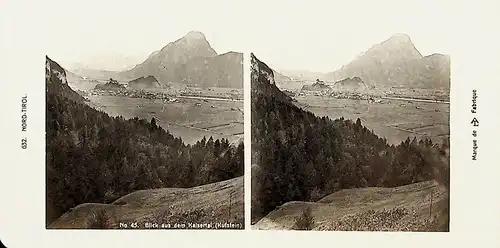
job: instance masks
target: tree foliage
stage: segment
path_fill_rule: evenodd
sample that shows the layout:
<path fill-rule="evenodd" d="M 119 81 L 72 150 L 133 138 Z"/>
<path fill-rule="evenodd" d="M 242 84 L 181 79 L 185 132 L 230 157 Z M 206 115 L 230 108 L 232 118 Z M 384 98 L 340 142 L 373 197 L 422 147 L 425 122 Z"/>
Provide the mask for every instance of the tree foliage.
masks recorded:
<path fill-rule="evenodd" d="M 46 145 L 47 223 L 49 223 L 72 207 L 82 203 L 93 202 L 110 202 L 124 195 L 137 190 L 165 187 L 191 187 L 224 180 L 243 175 L 243 142 L 236 146 L 230 145 L 227 139 L 215 140 L 211 137 L 205 138 L 193 145 L 185 145 L 181 138 L 175 137 L 165 130 L 158 126 L 154 118 L 149 121 L 137 118 L 126 120 L 122 117 L 110 117 L 106 113 L 96 110 L 77 100 L 65 97 L 56 86 L 48 84 L 46 100 Z"/>

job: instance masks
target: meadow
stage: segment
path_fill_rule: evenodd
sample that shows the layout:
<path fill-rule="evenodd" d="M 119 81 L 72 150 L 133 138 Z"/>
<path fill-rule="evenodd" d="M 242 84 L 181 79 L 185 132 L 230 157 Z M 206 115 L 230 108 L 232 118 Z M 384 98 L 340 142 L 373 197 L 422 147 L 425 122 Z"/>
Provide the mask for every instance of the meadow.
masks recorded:
<path fill-rule="evenodd" d="M 205 137 L 208 139 L 211 135 L 214 139 L 219 138 L 227 138 L 231 144 L 239 140 L 243 137 L 243 102 L 210 100 L 204 99 L 194 99 L 178 98 L 176 102 L 169 102 L 159 99 L 132 98 L 122 96 L 92 95 L 87 97 L 90 99 L 89 105 L 105 112 L 112 116 L 116 116 L 120 115 L 127 119 L 137 117 L 146 119 L 157 118 L 157 123 L 176 137 L 181 137 L 186 144 L 193 144 Z"/>
<path fill-rule="evenodd" d="M 378 136 L 386 138 L 389 144 L 398 144 L 408 138 L 418 137 L 417 139 L 429 138 L 434 142 L 440 143 L 445 138 L 449 138 L 449 104 L 441 103 L 433 103 L 410 101 L 388 100 L 384 99 L 378 103 L 371 103 L 367 100 L 342 99 L 338 99 L 331 97 L 326 97 L 309 95 L 296 97 L 297 103 L 303 109 L 311 112 L 320 117 L 327 116 L 333 119 L 343 117 L 347 119 L 355 120 L 359 117 L 364 126 L 374 131 Z"/>

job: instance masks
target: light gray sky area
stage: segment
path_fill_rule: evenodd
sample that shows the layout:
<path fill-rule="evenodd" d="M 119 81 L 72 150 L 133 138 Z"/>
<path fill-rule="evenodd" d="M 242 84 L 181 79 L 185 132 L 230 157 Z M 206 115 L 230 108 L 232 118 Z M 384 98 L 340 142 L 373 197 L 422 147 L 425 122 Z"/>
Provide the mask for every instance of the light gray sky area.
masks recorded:
<path fill-rule="evenodd" d="M 241 25 L 237 25 L 243 17 L 244 9 L 238 1 L 207 1 L 197 0 L 159 1 L 142 0 L 138 1 L 104 0 L 91 0 L 89 1 L 48 1 L 56 5 L 54 15 L 47 15 L 47 22 L 57 23 L 52 30 L 47 31 L 52 33 L 47 51 L 48 55 L 65 66 L 71 68 L 76 63 L 84 65 L 90 68 L 99 69 L 119 70 L 143 62 L 151 53 L 180 38 L 190 31 L 194 30 L 203 32 L 213 48 L 220 54 L 231 51 L 243 51 L 243 45 L 240 41 L 245 32 Z"/>
<path fill-rule="evenodd" d="M 147 1 L 93 0 L 89 1 L 53 1 L 59 6 L 53 15 L 47 15 L 46 21 L 59 24 L 53 27 L 47 54 L 69 68 L 77 64 L 92 68 L 115 70 L 123 70 L 141 62 L 152 52 L 181 37 L 191 30 L 195 30 L 203 32 L 214 49 L 220 54 L 230 51 L 252 52 L 275 69 L 296 69 L 323 72 L 334 71 L 374 45 L 387 39 L 395 33 L 404 33 L 409 35 L 416 47 L 424 56 L 433 53 L 450 54 L 446 46 L 452 41 L 448 32 L 454 19 L 449 10 L 453 8 L 452 1 L 421 0 L 417 1 L 357 1 L 353 0 L 337 1 L 313 1 L 254 0 L 250 1 L 224 0 L 205 1 L 201 0 L 163 1 Z"/>
<path fill-rule="evenodd" d="M 267 24 L 260 24 L 260 36 L 268 38 L 252 40 L 252 49 L 258 57 L 275 69 L 302 69 L 321 72 L 333 71 L 348 63 L 358 55 L 369 49 L 374 45 L 390 38 L 393 34 L 402 33 L 408 34 L 416 47 L 424 56 L 433 53 L 449 53 L 447 44 L 451 41 L 449 33 L 452 21 L 449 10 L 453 8 L 451 1 L 436 1 L 430 0 L 408 1 L 366 1 L 346 0 L 343 1 L 289 1 L 287 5 L 282 1 L 270 1 L 266 4 L 267 8 L 275 10 L 261 16 Z"/>

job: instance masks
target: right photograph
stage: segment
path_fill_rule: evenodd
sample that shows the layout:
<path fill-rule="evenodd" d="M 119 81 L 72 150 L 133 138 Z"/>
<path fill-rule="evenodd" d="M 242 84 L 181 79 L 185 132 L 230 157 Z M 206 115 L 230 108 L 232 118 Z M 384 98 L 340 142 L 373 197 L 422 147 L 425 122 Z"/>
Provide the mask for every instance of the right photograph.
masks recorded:
<path fill-rule="evenodd" d="M 251 149 L 252 158 L 251 219 L 252 229 L 271 230 L 362 231 L 449 232 L 450 158 L 450 56 L 436 51 L 424 54 L 419 51 L 408 33 L 395 33 L 382 39 L 375 39 L 368 49 L 354 51 L 359 55 L 328 72 L 320 72 L 316 67 L 293 69 L 285 67 L 293 56 L 283 58 L 284 63 L 280 65 L 274 54 L 252 52 L 251 57 Z M 317 61 L 328 61 L 319 54 Z M 272 58 L 274 62 L 265 61 Z"/>

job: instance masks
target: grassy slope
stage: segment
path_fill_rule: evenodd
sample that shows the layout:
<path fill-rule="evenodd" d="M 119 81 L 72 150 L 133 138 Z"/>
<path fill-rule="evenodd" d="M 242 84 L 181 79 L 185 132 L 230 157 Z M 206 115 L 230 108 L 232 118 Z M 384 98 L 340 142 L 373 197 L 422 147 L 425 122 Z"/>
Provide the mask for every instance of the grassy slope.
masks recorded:
<path fill-rule="evenodd" d="M 444 220 L 443 207 L 446 202 L 446 191 L 444 187 L 439 185 L 434 181 L 427 181 L 394 188 L 380 188 L 376 187 L 341 190 L 325 197 L 316 202 L 287 202 L 266 216 L 254 225 L 253 229 L 292 229 L 295 221 L 306 207 L 310 207 L 314 218 L 313 230 L 361 231 L 431 231 Z M 432 211 L 430 211 L 431 194 L 432 196 Z"/>
<path fill-rule="evenodd" d="M 243 176 L 233 179 L 191 188 L 166 188 L 137 191 L 124 196 L 110 204 L 87 203 L 76 206 L 51 224 L 48 228 L 90 228 L 97 224 L 98 228 L 117 228 L 120 223 L 130 223 L 137 222 L 139 228 L 145 228 L 143 223 L 174 224 L 193 222 L 198 224 L 224 222 L 244 224 L 244 189 Z M 97 223 L 103 214 L 108 222 L 102 226 Z"/>

